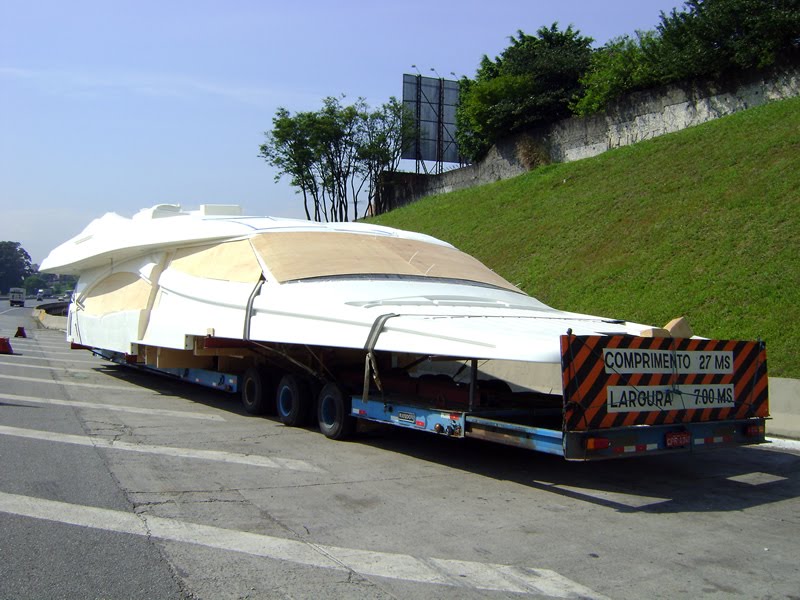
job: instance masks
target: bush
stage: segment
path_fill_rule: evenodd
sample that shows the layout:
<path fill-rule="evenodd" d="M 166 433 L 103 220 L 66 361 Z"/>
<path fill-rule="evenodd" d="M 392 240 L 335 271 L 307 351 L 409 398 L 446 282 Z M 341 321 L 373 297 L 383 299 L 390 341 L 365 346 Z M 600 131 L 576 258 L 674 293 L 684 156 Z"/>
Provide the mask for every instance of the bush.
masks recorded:
<path fill-rule="evenodd" d="M 662 78 L 650 59 L 653 52 L 652 48 L 658 44 L 658 39 L 654 32 L 637 32 L 636 37 L 624 36 L 614 39 L 593 53 L 589 69 L 580 81 L 584 93 L 572 102 L 571 107 L 575 114 L 585 115 L 603 110 L 614 100 L 629 92 L 639 89 L 646 89 L 659 84 Z"/>
<path fill-rule="evenodd" d="M 734 69 L 762 68 L 774 64 L 781 53 L 795 47 L 800 39 L 800 0 L 691 0 L 686 3 L 686 10 L 681 12 L 674 9 L 669 15 L 662 13 L 658 29 L 660 40 L 659 52 L 653 56 L 653 60 L 663 72 L 666 79 L 672 81 L 697 77 L 716 77 Z"/>
<path fill-rule="evenodd" d="M 472 161 L 482 157 L 490 146 L 501 138 L 529 127 L 558 120 L 570 114 L 569 103 L 579 88 L 579 81 L 589 65 L 592 38 L 584 37 L 570 27 L 562 31 L 554 24 L 550 27 L 541 27 L 533 37 L 519 31 L 516 38 L 511 38 L 511 44 L 495 61 L 484 56 L 474 81 L 462 81 L 459 106 L 456 115 L 459 147 L 461 154 Z"/>
<path fill-rule="evenodd" d="M 630 91 L 699 78 L 718 79 L 733 72 L 753 68 L 764 68 L 775 64 L 782 56 L 797 48 L 800 41 L 800 0 L 692 0 L 686 3 L 684 10 L 673 9 L 669 14 L 661 13 L 661 21 L 655 31 L 637 33 L 635 38 L 624 36 L 611 41 L 593 53 L 589 69 L 581 80 L 582 93 L 571 105 L 576 114 L 584 115 L 605 109 L 610 103 Z"/>

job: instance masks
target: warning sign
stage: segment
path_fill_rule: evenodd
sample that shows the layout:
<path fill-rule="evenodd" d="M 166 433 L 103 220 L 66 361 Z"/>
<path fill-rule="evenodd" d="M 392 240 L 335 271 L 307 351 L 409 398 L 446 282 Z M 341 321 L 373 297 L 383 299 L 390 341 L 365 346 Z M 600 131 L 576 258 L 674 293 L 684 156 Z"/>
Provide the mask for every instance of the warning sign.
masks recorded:
<path fill-rule="evenodd" d="M 604 348 L 603 353 L 604 364 L 607 373 L 642 373 L 715 374 L 732 373 L 733 367 L 733 353 L 729 351 L 683 351 L 616 348 Z"/>
<path fill-rule="evenodd" d="M 711 384 L 707 385 L 637 386 L 607 386 L 607 412 L 659 411 L 670 410 L 707 408 L 734 407 L 734 389 L 732 384 Z"/>
<path fill-rule="evenodd" d="M 562 361 L 562 381 L 564 393 L 564 427 L 567 432 L 614 427 L 708 421 L 768 416 L 766 361 L 766 351 L 763 343 L 754 342 L 640 337 L 636 336 L 570 336 L 561 337 Z"/>

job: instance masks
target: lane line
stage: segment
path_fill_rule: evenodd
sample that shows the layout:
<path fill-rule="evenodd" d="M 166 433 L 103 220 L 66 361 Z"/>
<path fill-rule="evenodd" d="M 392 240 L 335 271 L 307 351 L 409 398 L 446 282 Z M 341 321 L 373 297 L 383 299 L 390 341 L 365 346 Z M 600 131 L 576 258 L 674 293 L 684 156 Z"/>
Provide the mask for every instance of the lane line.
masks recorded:
<path fill-rule="evenodd" d="M 0 374 L 0 379 L 7 379 L 40 383 L 56 384 L 60 385 L 82 387 L 98 389 L 121 390 L 129 393 L 133 392 L 137 392 L 141 393 L 146 392 L 153 393 L 152 390 L 145 389 L 140 391 L 140 388 L 123 386 L 78 382 L 63 380 L 56 380 L 28 377 Z"/>
<path fill-rule="evenodd" d="M 165 409 L 129 406 L 121 406 L 79 401 L 75 401 L 52 398 L 43 398 L 31 396 L 17 395 L 0 392 L 0 400 L 4 399 L 21 402 L 62 406 L 67 406 L 84 409 L 92 409 L 160 416 L 225 422 L 227 420 L 221 415 L 179 411 Z"/>
<path fill-rule="evenodd" d="M 68 363 L 78 363 L 95 364 L 99 366 L 109 366 L 115 364 L 99 357 L 95 358 L 85 359 L 81 358 L 67 359 L 49 358 L 45 356 L 32 356 L 25 354 L 16 354 L 12 355 L 4 355 L 8 357 L 16 357 L 9 360 L 4 359 L 0 361 L 0 363 L 12 365 L 17 364 L 22 359 L 29 360 L 33 360 Z"/>
<path fill-rule="evenodd" d="M 45 351 L 38 348 L 27 348 L 27 347 L 23 349 L 27 352 L 32 352 L 45 355 L 52 355 L 50 354 L 59 355 L 73 355 L 77 351 L 73 350 L 67 349 L 63 351 Z M 13 341 L 9 341 L 13 348 L 16 344 L 19 348 L 23 348 L 21 345 L 17 344 Z"/>
<path fill-rule="evenodd" d="M 9 436 L 82 446 L 183 458 L 204 460 L 276 469 L 320 473 L 325 471 L 302 460 L 281 458 L 271 458 L 262 456 L 213 450 L 204 450 L 180 448 L 156 445 L 140 444 L 111 440 L 90 436 L 59 433 L 4 426 L 0 425 L 0 434 Z"/>
<path fill-rule="evenodd" d="M 53 367 L 42 365 L 31 365 L 16 363 L 11 363 L 4 361 L 0 361 L 0 365 L 9 365 L 25 369 L 42 369 L 49 370 L 60 373 L 97 373 L 97 371 L 93 369 L 70 368 L 64 367 Z"/>
<path fill-rule="evenodd" d="M 151 537 L 166 541 L 179 542 L 285 561 L 303 565 L 340 571 L 352 571 L 360 575 L 429 584 L 516 593 L 541 594 L 558 598 L 608 599 L 602 595 L 551 570 L 519 567 L 497 564 L 436 558 L 420 558 L 405 554 L 371 551 L 318 544 L 197 524 L 178 520 L 59 502 L 0 492 L 0 511 L 15 515 L 115 532 Z"/>
<path fill-rule="evenodd" d="M 24 338 L 18 337 L 13 338 L 16 343 L 20 343 L 22 345 L 32 345 L 40 347 L 50 347 L 66 349 L 70 349 L 70 343 L 63 338 L 58 340 L 45 338 L 33 337 L 28 337 Z"/>

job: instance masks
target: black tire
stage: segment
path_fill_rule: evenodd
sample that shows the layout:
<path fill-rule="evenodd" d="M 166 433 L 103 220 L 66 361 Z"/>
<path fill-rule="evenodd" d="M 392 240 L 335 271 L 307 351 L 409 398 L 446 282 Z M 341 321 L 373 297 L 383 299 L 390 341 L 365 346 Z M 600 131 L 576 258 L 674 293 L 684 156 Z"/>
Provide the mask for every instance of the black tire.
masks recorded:
<path fill-rule="evenodd" d="M 317 408 L 317 414 L 320 431 L 329 439 L 342 440 L 352 435 L 356 428 L 356 418 L 351 415 L 351 398 L 335 383 L 329 382 L 322 389 L 318 397 Z"/>
<path fill-rule="evenodd" d="M 271 383 L 271 379 L 265 371 L 256 367 L 249 367 L 242 376 L 240 389 L 242 403 L 246 412 L 256 415 L 267 414 L 274 414 L 275 410 L 274 397 L 274 392 Z"/>
<path fill-rule="evenodd" d="M 277 387 L 276 396 L 276 407 L 278 416 L 282 423 L 288 426 L 297 427 L 307 425 L 310 421 L 312 402 L 312 398 L 309 386 L 303 378 L 293 374 L 286 374 L 281 379 Z"/>

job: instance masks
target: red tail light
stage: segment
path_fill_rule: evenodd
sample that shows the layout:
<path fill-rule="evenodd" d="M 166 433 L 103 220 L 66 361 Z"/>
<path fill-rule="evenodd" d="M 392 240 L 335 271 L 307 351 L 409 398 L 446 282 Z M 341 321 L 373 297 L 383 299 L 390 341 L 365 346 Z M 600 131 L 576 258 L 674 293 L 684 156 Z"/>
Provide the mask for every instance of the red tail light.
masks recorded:
<path fill-rule="evenodd" d="M 762 437 L 765 433 L 765 428 L 763 424 L 754 424 L 752 425 L 748 425 L 745 430 L 745 435 L 748 437 Z"/>
<path fill-rule="evenodd" d="M 606 438 L 586 438 L 586 450 L 601 450 L 609 448 L 611 445 L 611 441 Z"/>

